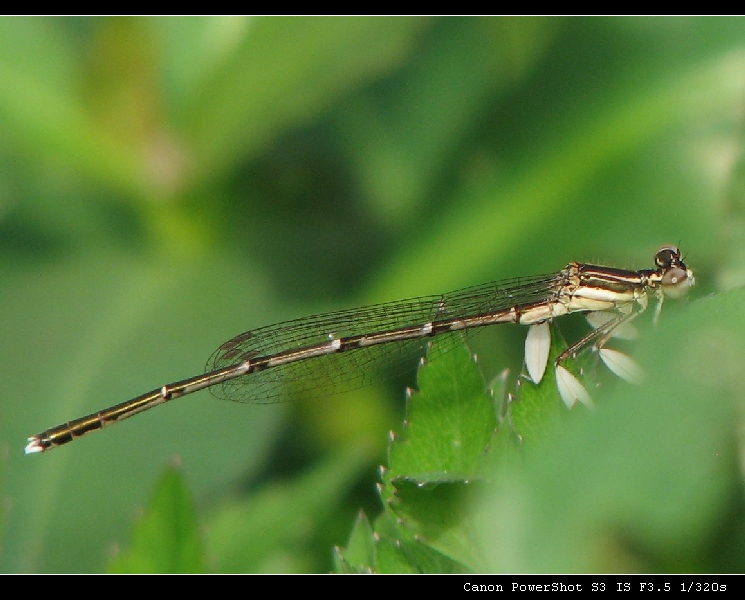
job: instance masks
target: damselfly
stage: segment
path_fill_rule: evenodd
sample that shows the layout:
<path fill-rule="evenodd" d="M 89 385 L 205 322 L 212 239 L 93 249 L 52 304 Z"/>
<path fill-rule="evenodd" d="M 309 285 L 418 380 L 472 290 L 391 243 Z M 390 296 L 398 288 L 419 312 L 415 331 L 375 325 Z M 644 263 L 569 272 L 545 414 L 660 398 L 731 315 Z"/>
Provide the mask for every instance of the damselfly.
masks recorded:
<path fill-rule="evenodd" d="M 531 326 L 526 341 L 525 362 L 530 378 L 540 383 L 549 359 L 550 321 L 568 313 L 585 312 L 594 329 L 555 359 L 557 384 L 561 397 L 569 407 L 578 401 L 589 403 L 589 396 L 580 382 L 562 365 L 568 358 L 587 348 L 595 348 L 611 370 L 622 377 L 634 379 L 639 368 L 627 355 L 605 348 L 606 342 L 646 309 L 650 295 L 657 301 L 655 321 L 665 297 L 683 297 L 695 282 L 692 271 L 687 268 L 677 246 L 663 246 L 655 253 L 655 268 L 631 271 L 573 262 L 557 273 L 494 282 L 438 296 L 429 296 L 322 314 L 276 324 L 241 334 L 220 346 L 207 363 L 207 373 L 167 385 L 117 405 L 52 428 L 29 438 L 25 453 L 42 452 L 166 402 L 208 387 L 218 396 L 241 402 L 262 403 L 276 401 L 284 383 L 291 383 L 297 391 L 327 389 L 334 393 L 365 386 L 381 365 L 421 344 L 424 338 L 502 323 L 517 323 Z"/>

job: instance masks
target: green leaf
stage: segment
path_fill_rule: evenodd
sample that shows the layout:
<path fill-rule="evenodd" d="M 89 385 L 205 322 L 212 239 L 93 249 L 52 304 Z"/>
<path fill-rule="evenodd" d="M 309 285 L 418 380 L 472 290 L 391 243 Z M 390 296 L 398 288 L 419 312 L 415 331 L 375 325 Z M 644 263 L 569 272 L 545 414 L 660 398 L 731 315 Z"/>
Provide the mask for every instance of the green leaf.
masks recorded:
<path fill-rule="evenodd" d="M 206 571 L 205 554 L 195 507 L 190 493 L 178 468 L 170 467 L 165 472 L 146 511 L 135 527 L 131 548 L 112 561 L 108 571 L 115 573 L 200 573 Z"/>
<path fill-rule="evenodd" d="M 381 573 L 457 573 L 467 570 L 463 565 L 447 557 L 420 540 L 404 527 L 400 527 L 390 513 L 385 513 L 376 521 L 375 546 L 375 571 Z"/>
<path fill-rule="evenodd" d="M 412 392 L 408 397 L 406 419 L 401 437 L 393 440 L 389 449 L 390 479 L 402 478 L 423 484 L 447 481 L 466 481 L 478 476 L 486 449 L 496 430 L 496 412 L 493 399 L 486 391 L 483 377 L 466 346 L 461 341 L 451 348 L 452 339 L 434 339 L 428 353 L 427 361 L 420 367 L 418 375 L 419 391 Z"/>
<path fill-rule="evenodd" d="M 472 499 L 479 489 L 474 483 L 458 482 L 450 482 L 427 485 L 418 485 L 408 481 L 395 481 L 395 497 L 386 505 L 392 516 L 395 515 L 400 536 L 419 548 L 423 547 L 454 564 L 460 565 L 459 571 L 481 571 L 481 559 L 475 551 L 477 546 L 474 542 L 477 538 L 475 524 L 471 519 L 469 508 Z M 424 572 L 431 572 L 423 565 L 417 565 Z"/>
<path fill-rule="evenodd" d="M 384 471 L 381 492 L 387 510 L 395 514 L 398 548 L 405 556 L 404 562 L 418 572 L 426 572 L 434 555 L 437 563 L 444 561 L 451 565 L 478 564 L 478 559 L 469 552 L 473 546 L 468 524 L 464 520 L 466 500 L 471 492 L 471 481 L 481 476 L 482 465 L 497 427 L 496 411 L 493 398 L 486 392 L 484 380 L 467 347 L 456 337 L 436 339 L 432 344 L 418 374 L 419 391 L 411 393 L 408 400 L 405 426 L 401 438 L 393 437 L 389 450 L 390 470 Z M 390 557 L 394 550 L 381 540 L 381 552 Z M 395 568 L 395 563 L 388 561 L 380 562 L 387 569 Z M 424 564 L 416 561 L 416 557 L 428 557 Z"/>
<path fill-rule="evenodd" d="M 364 446 L 357 446 L 329 457 L 295 479 L 288 482 L 268 485 L 245 499 L 227 503 L 216 511 L 209 522 L 207 539 L 210 555 L 215 557 L 218 572 L 276 572 L 305 570 L 303 564 L 296 562 L 302 555 L 302 550 L 316 532 L 315 528 L 321 526 L 338 508 L 345 495 L 356 480 L 369 459 L 369 449 Z"/>
<path fill-rule="evenodd" d="M 340 573 L 371 573 L 375 559 L 374 550 L 373 530 L 369 520 L 364 512 L 360 511 L 346 548 L 335 548 L 334 555 L 336 571 Z"/>

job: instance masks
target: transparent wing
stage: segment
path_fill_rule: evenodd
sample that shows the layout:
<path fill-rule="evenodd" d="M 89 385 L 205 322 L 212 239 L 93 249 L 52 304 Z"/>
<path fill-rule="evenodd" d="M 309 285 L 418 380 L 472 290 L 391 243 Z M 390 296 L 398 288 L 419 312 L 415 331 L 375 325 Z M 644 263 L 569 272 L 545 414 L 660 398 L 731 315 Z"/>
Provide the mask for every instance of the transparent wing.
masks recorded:
<path fill-rule="evenodd" d="M 506 280 L 472 287 L 448 294 L 422 297 L 315 315 L 264 327 L 241 334 L 220 346 L 207 362 L 207 371 L 213 371 L 252 359 L 269 356 L 291 349 L 298 349 L 352 336 L 365 335 L 444 320 L 504 311 L 516 306 L 531 304 L 551 298 L 562 280 L 561 273 Z M 380 379 L 383 373 L 404 365 L 422 355 L 426 337 L 369 346 L 283 364 L 227 381 L 211 388 L 216 397 L 240 402 L 269 403 L 285 400 L 288 384 L 294 392 L 310 392 L 316 395 L 338 393 L 358 388 Z"/>

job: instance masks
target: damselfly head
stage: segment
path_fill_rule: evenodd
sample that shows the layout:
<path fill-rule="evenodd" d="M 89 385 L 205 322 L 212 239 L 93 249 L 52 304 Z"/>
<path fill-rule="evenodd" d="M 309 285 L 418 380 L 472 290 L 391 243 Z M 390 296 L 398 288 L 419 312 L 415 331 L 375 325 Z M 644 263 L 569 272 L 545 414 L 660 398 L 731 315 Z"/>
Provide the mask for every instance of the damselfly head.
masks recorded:
<path fill-rule="evenodd" d="M 665 295 L 672 298 L 680 298 L 687 294 L 689 290 L 695 283 L 695 278 L 692 270 L 688 269 L 682 259 L 679 247 L 666 245 L 661 247 L 657 252 L 655 256 L 655 263 L 658 268 L 658 272 L 661 278 L 660 284 Z"/>

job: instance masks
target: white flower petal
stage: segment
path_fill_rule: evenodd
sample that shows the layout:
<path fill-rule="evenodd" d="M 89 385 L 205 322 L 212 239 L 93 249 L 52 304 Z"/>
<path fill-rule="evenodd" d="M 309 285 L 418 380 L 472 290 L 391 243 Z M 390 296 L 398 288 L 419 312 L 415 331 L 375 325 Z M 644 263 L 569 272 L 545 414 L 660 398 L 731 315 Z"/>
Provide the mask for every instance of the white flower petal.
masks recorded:
<path fill-rule="evenodd" d="M 551 343 L 551 335 L 549 321 L 531 325 L 529 328 L 525 343 L 525 362 L 528 373 L 531 379 L 537 384 L 542 380 L 548 361 Z"/>
<path fill-rule="evenodd" d="M 556 368 L 556 380 L 559 393 L 562 399 L 568 408 L 572 408 L 578 401 L 589 407 L 593 406 L 592 400 L 589 394 L 579 380 L 566 369 L 559 364 Z"/>
<path fill-rule="evenodd" d="M 607 367 L 617 376 L 631 383 L 640 384 L 644 378 L 644 373 L 641 367 L 631 358 L 627 355 L 621 352 L 611 349 L 603 348 L 599 350 L 600 357 Z"/>

